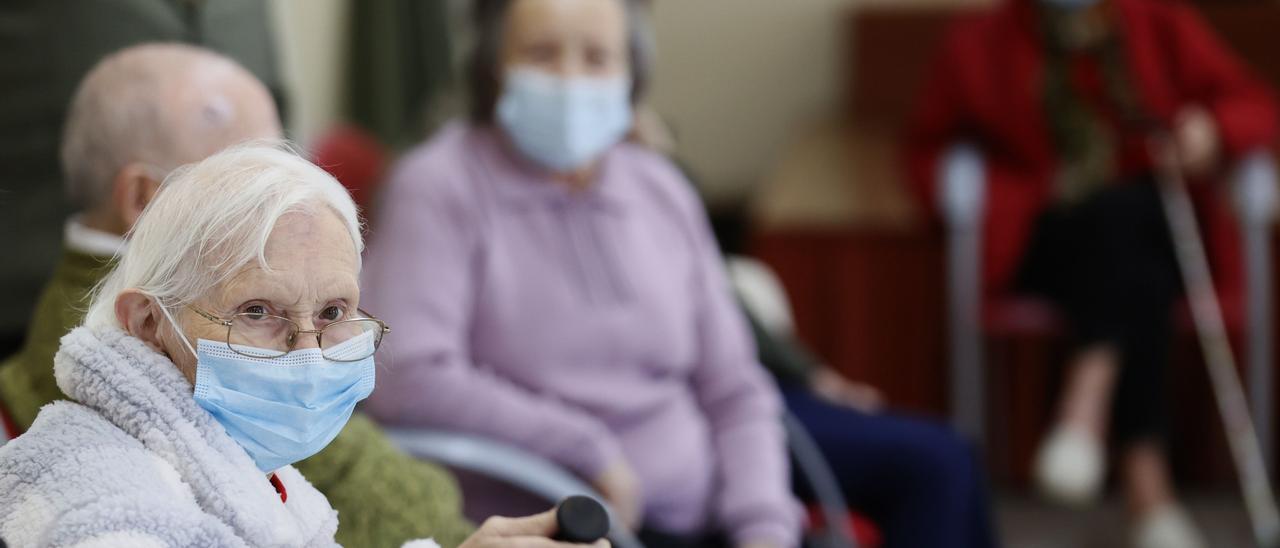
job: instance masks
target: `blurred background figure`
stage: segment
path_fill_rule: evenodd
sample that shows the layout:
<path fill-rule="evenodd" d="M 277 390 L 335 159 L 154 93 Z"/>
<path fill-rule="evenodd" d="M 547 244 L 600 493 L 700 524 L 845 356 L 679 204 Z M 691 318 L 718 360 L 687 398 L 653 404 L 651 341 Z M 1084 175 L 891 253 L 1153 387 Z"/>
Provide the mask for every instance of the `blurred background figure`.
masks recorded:
<path fill-rule="evenodd" d="M 617 0 L 485 0 L 474 4 L 478 40 L 468 69 L 470 120 L 451 125 L 402 159 L 383 191 L 366 263 L 367 302 L 413 335 L 387 348 L 387 369 L 368 411 L 388 423 L 451 428 L 491 437 L 531 450 L 587 480 L 611 503 L 625 525 L 639 529 L 648 546 L 691 546 L 724 543 L 741 547 L 798 546 L 802 517 L 789 489 L 779 398 L 752 354 L 748 334 L 729 293 L 712 236 L 692 188 L 663 156 L 622 140 L 632 124 L 632 106 L 648 87 L 652 45 L 641 2 Z M 487 493 L 496 503 L 510 495 Z M 471 491 L 471 502 L 487 494 Z"/>
<path fill-rule="evenodd" d="M 782 390 L 786 407 L 812 435 L 835 472 L 840 487 L 853 508 L 869 517 L 878 528 L 885 547 L 932 546 L 979 547 L 999 545 L 992 528 L 985 475 L 968 444 L 942 424 L 887 412 L 883 396 L 872 386 L 850 381 L 821 362 L 793 338 L 789 331 L 766 325 L 749 304 L 744 304 L 761 363 L 773 374 Z M 804 500 L 814 500 L 810 487 L 796 487 Z"/>
<path fill-rule="evenodd" d="M 790 302 L 782 285 L 767 265 L 746 256 L 742 217 L 722 214 L 714 217 L 717 240 L 727 257 L 730 280 L 750 326 L 760 362 L 769 371 L 781 389 L 786 407 L 813 437 L 832 468 L 844 496 L 855 510 L 873 521 L 885 547 L 945 545 L 958 547 L 999 546 L 993 527 L 985 474 L 968 442 L 942 424 L 888 411 L 889 403 L 876 387 L 850 380 L 816 356 L 796 338 Z M 812 488 L 793 478 L 798 493 L 807 503 L 815 500 Z"/>
<path fill-rule="evenodd" d="M 0 364 L 0 404 L 19 430 L 30 428 L 41 406 L 65 398 L 54 379 L 53 358 L 62 337 L 83 320 L 88 294 L 116 264 L 117 254 L 127 245 L 124 239 L 169 172 L 181 165 L 198 161 L 230 145 L 253 139 L 280 139 L 280 120 L 268 89 L 248 71 L 227 57 L 191 45 L 146 43 L 108 56 L 88 73 L 70 104 L 60 148 L 66 191 L 78 212 L 66 220 L 62 254 L 53 275 L 42 291 L 22 350 Z M 442 544 L 457 545 L 472 531 L 460 514 L 460 501 L 451 477 L 442 470 L 400 454 L 369 420 L 357 414 L 333 442 L 317 455 L 296 464 L 310 482 L 323 492 L 343 516 L 337 538 L 351 546 L 394 546 L 413 538 L 435 536 Z"/>
<path fill-rule="evenodd" d="M 1148 142 L 1161 132 L 1170 132 L 1185 174 L 1214 179 L 1225 165 L 1251 149 L 1269 145 L 1275 136 L 1275 107 L 1269 91 L 1234 59 L 1186 4 L 1151 0 L 1010 0 L 999 8 L 958 21 L 943 42 L 907 135 L 913 188 L 930 205 L 940 200 L 936 177 L 942 151 L 961 141 L 976 145 L 986 163 L 987 206 L 983 257 L 987 291 L 1027 291 L 1045 296 L 1065 312 L 1072 329 L 1075 352 L 1069 362 L 1054 425 L 1036 457 L 1035 475 L 1047 495 L 1080 504 L 1096 499 L 1105 478 L 1105 439 L 1115 439 L 1136 547 L 1204 547 L 1203 539 L 1177 502 L 1164 453 L 1165 375 L 1172 330 L 1171 307 L 1183 291 L 1153 177 Z M 1216 215 L 1216 204 L 1204 209 Z"/>

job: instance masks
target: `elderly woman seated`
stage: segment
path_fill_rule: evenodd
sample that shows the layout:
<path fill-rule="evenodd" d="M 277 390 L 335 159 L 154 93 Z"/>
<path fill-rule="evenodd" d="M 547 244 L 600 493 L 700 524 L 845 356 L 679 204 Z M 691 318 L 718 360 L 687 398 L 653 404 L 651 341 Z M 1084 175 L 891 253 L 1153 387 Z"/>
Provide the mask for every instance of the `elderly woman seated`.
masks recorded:
<path fill-rule="evenodd" d="M 93 297 L 84 325 L 64 337 L 54 365 L 59 386 L 74 402 L 55 402 L 43 408 L 28 433 L 0 448 L 0 536 L 13 546 L 333 546 L 339 515 L 291 465 L 317 452 L 337 435 L 358 403 L 372 392 L 375 377 L 374 354 L 390 327 L 359 309 L 360 227 L 354 203 L 338 183 L 309 162 L 272 146 L 244 146 L 219 153 L 169 178 L 135 227 L 128 249 Z M 550 512 L 531 518 L 487 522 L 464 546 L 520 545 L 554 546 L 555 516 Z"/>

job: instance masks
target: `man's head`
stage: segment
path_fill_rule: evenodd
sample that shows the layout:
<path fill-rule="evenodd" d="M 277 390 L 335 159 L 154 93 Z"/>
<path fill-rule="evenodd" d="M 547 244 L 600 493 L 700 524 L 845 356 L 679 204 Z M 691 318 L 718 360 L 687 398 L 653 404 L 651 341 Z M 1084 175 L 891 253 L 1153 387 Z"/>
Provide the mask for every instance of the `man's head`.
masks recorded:
<path fill-rule="evenodd" d="M 201 48 L 178 44 L 144 44 L 119 51 L 98 62 L 81 83 L 73 99 L 64 130 L 61 159 L 69 197 L 82 212 L 84 222 L 100 230 L 123 234 L 132 226 L 168 171 L 178 166 L 200 160 L 231 145 L 253 139 L 277 139 L 282 135 L 277 112 L 269 91 L 252 74 L 228 58 Z"/>

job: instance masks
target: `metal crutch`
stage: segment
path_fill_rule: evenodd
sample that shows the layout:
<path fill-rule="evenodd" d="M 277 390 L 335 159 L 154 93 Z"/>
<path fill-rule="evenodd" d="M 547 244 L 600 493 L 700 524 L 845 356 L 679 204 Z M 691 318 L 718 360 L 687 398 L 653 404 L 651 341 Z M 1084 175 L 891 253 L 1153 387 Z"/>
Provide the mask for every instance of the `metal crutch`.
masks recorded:
<path fill-rule="evenodd" d="M 1190 305 L 1193 320 L 1201 345 L 1218 409 L 1223 421 L 1246 507 L 1257 543 L 1262 548 L 1280 547 L 1280 517 L 1264 459 L 1228 338 L 1194 211 L 1171 139 L 1168 135 L 1158 134 L 1149 140 L 1148 146 L 1156 166 L 1159 191 Z"/>

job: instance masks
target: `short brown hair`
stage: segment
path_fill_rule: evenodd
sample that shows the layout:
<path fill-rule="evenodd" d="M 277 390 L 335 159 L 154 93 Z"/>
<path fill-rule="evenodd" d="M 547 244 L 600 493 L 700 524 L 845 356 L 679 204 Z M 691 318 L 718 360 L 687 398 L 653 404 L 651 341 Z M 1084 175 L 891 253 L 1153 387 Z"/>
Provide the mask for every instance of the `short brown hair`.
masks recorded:
<path fill-rule="evenodd" d="M 492 124 L 494 111 L 501 92 L 501 84 L 498 73 L 499 56 L 503 37 L 505 19 L 514 0 L 475 0 L 472 19 L 476 30 L 475 43 L 468 60 L 466 69 L 468 106 L 471 121 L 481 124 Z M 626 9 L 631 78 L 632 84 L 631 96 L 633 104 L 643 97 L 651 78 L 654 44 L 651 26 L 647 14 L 649 0 L 617 0 L 624 3 Z"/>

